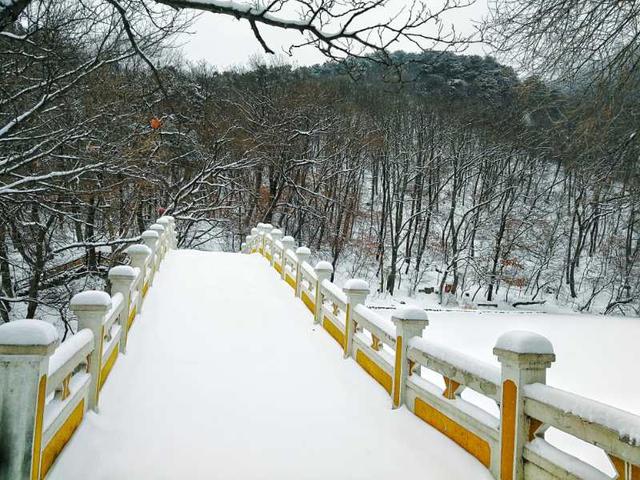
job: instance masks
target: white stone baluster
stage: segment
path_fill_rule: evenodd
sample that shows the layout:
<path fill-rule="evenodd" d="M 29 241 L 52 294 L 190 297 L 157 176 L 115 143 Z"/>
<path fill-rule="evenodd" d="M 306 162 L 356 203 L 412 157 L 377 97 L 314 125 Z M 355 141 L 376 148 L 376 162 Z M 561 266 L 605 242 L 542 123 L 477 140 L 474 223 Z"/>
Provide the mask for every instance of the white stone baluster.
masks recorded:
<path fill-rule="evenodd" d="M 165 231 L 165 227 L 161 224 L 155 223 L 150 226 L 149 230 L 157 232 L 159 236 L 157 245 L 158 255 L 158 262 L 157 260 L 158 268 L 165 255 L 167 248 L 168 248 L 167 243 L 167 236 Z"/>
<path fill-rule="evenodd" d="M 151 250 L 151 255 L 148 262 L 149 270 L 148 281 L 150 287 L 153 283 L 155 273 L 157 266 L 157 245 L 159 237 L 158 233 L 154 231 L 150 230 L 145 230 L 141 235 L 142 240 L 145 245 Z"/>
<path fill-rule="evenodd" d="M 283 233 L 282 231 L 278 229 L 274 229 L 271 233 L 271 259 L 270 261 L 272 268 L 276 262 L 275 260 L 276 254 L 276 241 L 281 240 L 283 237 Z"/>
<path fill-rule="evenodd" d="M 304 246 L 302 246 L 297 248 L 296 253 L 297 258 L 296 273 L 295 279 L 296 279 L 295 286 L 296 284 L 295 293 L 296 298 L 301 296 L 302 280 L 302 264 L 310 258 L 311 254 L 310 249 Z"/>
<path fill-rule="evenodd" d="M 325 280 L 330 279 L 333 272 L 333 267 L 328 261 L 319 261 L 315 267 L 315 272 L 317 279 L 315 289 L 315 307 L 314 322 L 322 324 L 324 296 L 322 293 L 321 283 Z"/>
<path fill-rule="evenodd" d="M 165 228 L 166 240 L 166 250 L 176 248 L 175 227 L 175 222 L 173 218 L 174 217 L 164 216 L 159 218 L 156 222 L 161 225 Z"/>
<path fill-rule="evenodd" d="M 266 258 L 268 251 L 267 247 L 269 246 L 270 241 L 270 237 L 269 235 L 271 231 L 272 231 L 274 227 L 270 224 L 262 224 L 262 229 L 263 233 L 262 240 L 262 246 L 263 254 Z"/>
<path fill-rule="evenodd" d="M 366 298 L 370 291 L 368 283 L 366 281 L 358 279 L 350 279 L 344 285 L 343 290 L 347 297 L 347 306 L 345 314 L 345 331 L 344 354 L 344 359 L 352 355 L 352 350 L 353 338 L 355 330 L 355 324 L 353 320 L 353 310 L 356 306 L 365 302 Z"/>
<path fill-rule="evenodd" d="M 281 278 L 286 281 L 286 271 L 287 257 L 286 252 L 295 248 L 295 239 L 290 236 L 284 236 L 281 241 L 283 245 L 282 254 L 282 261 L 281 259 L 282 267 Z"/>
<path fill-rule="evenodd" d="M 176 249 L 178 244 L 178 242 L 176 226 L 175 220 L 173 216 L 165 216 L 161 217 L 164 218 L 168 220 L 170 224 L 170 245 L 172 249 Z"/>
<path fill-rule="evenodd" d="M 141 278 L 138 287 L 138 292 L 136 309 L 139 314 L 142 310 L 144 296 L 148 287 L 147 282 L 147 270 L 146 266 L 148 261 L 151 256 L 151 251 L 147 246 L 140 244 L 129 245 L 125 252 L 129 257 L 131 261 L 131 267 L 140 269 Z"/>
<path fill-rule="evenodd" d="M 499 463 L 501 470 L 507 469 L 499 472 L 499 478 L 524 479 L 524 462 L 523 457 L 525 444 L 530 440 L 529 436 L 531 431 L 528 419 L 524 412 L 524 402 L 523 387 L 528 384 L 537 383 L 546 384 L 546 371 L 556 359 L 551 342 L 543 336 L 532 332 L 522 331 L 509 331 L 499 337 L 493 351 L 501 364 L 502 400 L 500 404 L 500 447 L 499 451 L 501 456 Z"/>
<path fill-rule="evenodd" d="M 251 234 L 250 253 L 252 253 L 258 251 L 259 230 L 255 227 L 254 226 L 251 230 Z"/>
<path fill-rule="evenodd" d="M 414 337 L 421 337 L 424 330 L 428 323 L 428 317 L 426 312 L 422 309 L 414 307 L 404 307 L 394 311 L 391 318 L 396 327 L 396 344 L 393 385 L 393 407 L 397 408 L 402 405 L 405 401 L 406 384 L 407 378 L 410 375 L 407 354 L 409 341 Z"/>
<path fill-rule="evenodd" d="M 105 316 L 111 307 L 111 298 L 106 292 L 100 291 L 86 291 L 75 295 L 71 300 L 70 308 L 76 316 L 78 320 L 78 331 L 88 327 L 93 333 L 95 347 L 89 357 L 89 366 L 88 371 L 91 376 L 88 397 L 88 407 L 98 412 L 100 381 L 102 366 L 102 358 L 104 338 L 104 322 Z"/>
<path fill-rule="evenodd" d="M 129 327 L 131 323 L 130 315 L 131 309 L 131 292 L 136 275 L 135 271 L 131 266 L 121 265 L 110 269 L 108 276 L 111 286 L 111 291 L 112 295 L 119 293 L 123 294 L 124 307 L 119 318 L 119 324 L 121 328 L 120 352 L 125 354 Z M 135 314 L 135 310 L 132 312 Z"/>

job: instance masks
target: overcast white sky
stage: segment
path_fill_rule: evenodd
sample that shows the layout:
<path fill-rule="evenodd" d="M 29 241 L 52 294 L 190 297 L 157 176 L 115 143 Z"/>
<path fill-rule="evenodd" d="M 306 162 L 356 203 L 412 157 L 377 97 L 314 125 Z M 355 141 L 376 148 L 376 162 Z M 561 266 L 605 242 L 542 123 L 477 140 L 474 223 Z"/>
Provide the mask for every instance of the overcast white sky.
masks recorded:
<path fill-rule="evenodd" d="M 181 38 L 183 57 L 187 60 L 193 62 L 205 61 L 221 70 L 236 66 L 245 66 L 253 55 L 263 55 L 263 51 L 253 35 L 248 23 L 226 16 L 204 12 L 192 27 L 192 33 Z M 447 21 L 455 25 L 456 31 L 471 32 L 474 22 L 480 22 L 488 11 L 487 0 L 477 0 L 474 5 L 448 14 Z M 299 33 L 261 26 L 260 30 L 269 46 L 278 53 L 283 52 L 293 43 L 299 42 L 302 37 Z M 325 58 L 314 48 L 307 47 L 303 49 L 296 49 L 291 57 L 284 53 L 290 63 L 300 65 L 307 65 L 324 62 Z M 485 49 L 478 45 L 473 45 L 464 53 L 475 54 L 486 54 Z M 393 1 L 388 5 L 393 9 Z"/>

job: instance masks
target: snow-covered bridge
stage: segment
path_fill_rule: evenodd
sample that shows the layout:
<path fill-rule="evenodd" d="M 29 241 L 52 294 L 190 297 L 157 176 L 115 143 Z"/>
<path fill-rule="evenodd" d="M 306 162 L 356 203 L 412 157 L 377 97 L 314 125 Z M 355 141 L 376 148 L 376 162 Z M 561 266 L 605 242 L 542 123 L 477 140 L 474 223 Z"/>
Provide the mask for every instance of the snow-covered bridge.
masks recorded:
<path fill-rule="evenodd" d="M 613 478 L 545 441 L 545 431 L 551 426 L 598 447 L 608 455 L 619 479 L 640 479 L 640 417 L 545 385 L 546 372 L 555 358 L 550 342 L 536 333 L 512 332 L 500 337 L 494 351 L 501 365 L 487 364 L 421 336 L 428 323 L 425 311 L 408 307 L 394 312 L 390 321 L 364 306 L 369 287 L 361 280 L 348 281 L 342 290 L 328 280 L 332 267 L 325 262 L 310 266 L 308 248 L 294 249 L 294 240 L 265 224 L 254 230 L 243 249 L 248 255 L 175 250 L 174 220 L 166 216 L 142 236 L 145 244 L 129 247 L 131 266 L 116 267 L 109 273 L 113 292 L 85 292 L 74 297 L 71 307 L 78 318 L 80 331 L 59 345 L 54 327 L 39 321 L 17 321 L 0 327 L 0 479 L 201 479 L 400 478 L 458 479 L 575 478 Z M 495 412 L 481 408 L 482 403 L 460 394 L 464 390 L 500 406 Z M 434 374 L 443 380 L 444 389 L 432 381 Z"/>

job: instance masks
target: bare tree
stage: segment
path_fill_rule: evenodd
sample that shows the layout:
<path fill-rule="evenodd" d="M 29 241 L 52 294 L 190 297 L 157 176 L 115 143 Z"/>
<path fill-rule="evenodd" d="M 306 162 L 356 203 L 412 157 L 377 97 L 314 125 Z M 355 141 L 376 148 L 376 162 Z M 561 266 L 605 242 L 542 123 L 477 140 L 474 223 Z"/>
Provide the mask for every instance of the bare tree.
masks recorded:
<path fill-rule="evenodd" d="M 496 48 L 519 62 L 526 71 L 536 74 L 544 74 L 552 78 L 569 79 L 589 79 L 595 76 L 624 77 L 632 76 L 640 58 L 640 2 L 635 0 L 623 1 L 594 0 L 492 0 L 491 5 L 491 15 L 489 21 L 490 39 Z"/>

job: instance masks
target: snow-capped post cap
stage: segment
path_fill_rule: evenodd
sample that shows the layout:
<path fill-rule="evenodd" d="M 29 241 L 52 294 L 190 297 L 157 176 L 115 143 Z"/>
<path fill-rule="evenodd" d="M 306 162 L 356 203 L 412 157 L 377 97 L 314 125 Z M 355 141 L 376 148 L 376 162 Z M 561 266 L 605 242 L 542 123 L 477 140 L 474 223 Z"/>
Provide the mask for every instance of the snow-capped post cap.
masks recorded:
<path fill-rule="evenodd" d="M 0 325 L 0 355 L 32 355 L 47 356 L 51 354 L 59 344 L 58 334 L 54 326 L 47 322 L 41 320 L 29 319 L 11 321 Z"/>
<path fill-rule="evenodd" d="M 309 248 L 305 246 L 301 246 L 296 249 L 296 255 L 299 261 L 302 262 L 306 261 L 310 256 L 311 252 Z"/>
<path fill-rule="evenodd" d="M 369 284 L 365 280 L 359 279 L 348 279 L 343 288 L 344 291 L 365 291 L 369 292 Z"/>
<path fill-rule="evenodd" d="M 135 270 L 131 266 L 125 265 L 119 265 L 114 267 L 109 270 L 108 275 L 109 280 L 133 280 L 136 275 Z"/>
<path fill-rule="evenodd" d="M 353 307 L 357 305 L 365 302 L 366 298 L 370 291 L 368 283 L 364 280 L 358 279 L 348 279 L 343 286 L 343 290 L 347 297 L 348 303 Z"/>
<path fill-rule="evenodd" d="M 251 230 L 251 234 L 252 236 L 256 236 L 259 232 L 259 229 L 255 227 L 254 226 Z"/>
<path fill-rule="evenodd" d="M 272 225 L 268 223 L 264 223 L 266 224 L 263 224 L 263 229 L 265 233 L 269 233 L 274 229 L 273 225 Z"/>
<path fill-rule="evenodd" d="M 149 230 L 158 232 L 160 235 L 165 231 L 165 227 L 161 224 L 159 223 L 155 223 L 149 226 Z"/>
<path fill-rule="evenodd" d="M 399 320 L 424 321 L 428 322 L 428 316 L 425 310 L 418 307 L 407 306 L 395 309 L 391 317 Z"/>
<path fill-rule="evenodd" d="M 391 315 L 391 320 L 396 327 L 396 337 L 403 337 L 408 340 L 413 337 L 421 337 L 422 333 L 429 323 L 429 318 L 426 313 L 422 308 L 414 307 L 403 307 L 399 308 L 396 308 Z"/>
<path fill-rule="evenodd" d="M 151 249 L 145 245 L 141 244 L 133 244 L 125 249 L 125 253 L 130 256 L 143 256 L 145 257 L 151 255 L 152 253 Z"/>
<path fill-rule="evenodd" d="M 146 230 L 141 234 L 141 238 L 144 240 L 153 238 L 158 239 L 159 237 L 159 235 L 157 231 L 151 230 Z"/>
<path fill-rule="evenodd" d="M 164 226 L 168 225 L 172 222 L 171 221 L 168 217 L 164 216 L 159 218 L 156 220 L 156 223 Z"/>
<path fill-rule="evenodd" d="M 285 250 L 289 250 L 294 248 L 295 246 L 295 239 L 291 236 L 288 235 L 283 237 L 281 241 Z"/>
<path fill-rule="evenodd" d="M 279 229 L 275 229 L 271 231 L 271 235 L 274 240 L 279 240 L 283 238 L 283 232 Z"/>
<path fill-rule="evenodd" d="M 325 273 L 329 273 L 329 274 L 333 272 L 333 267 L 330 262 L 326 261 L 320 261 L 316 264 L 314 269 L 317 274 L 318 272 Z"/>
<path fill-rule="evenodd" d="M 145 245 L 149 247 L 153 253 L 155 252 L 157 244 L 159 240 L 159 236 L 158 232 L 151 230 L 146 230 L 141 234 L 141 238 Z"/>
<path fill-rule="evenodd" d="M 539 334 L 528 331 L 510 331 L 503 334 L 499 337 L 493 350 L 499 361 L 510 360 L 519 363 L 537 364 L 539 366 L 549 367 L 556 357 L 551 342 L 545 337 Z"/>
<path fill-rule="evenodd" d="M 75 312 L 106 312 L 110 309 L 112 304 L 110 295 L 103 291 L 89 290 L 77 294 L 73 296 L 70 303 L 70 308 Z"/>

